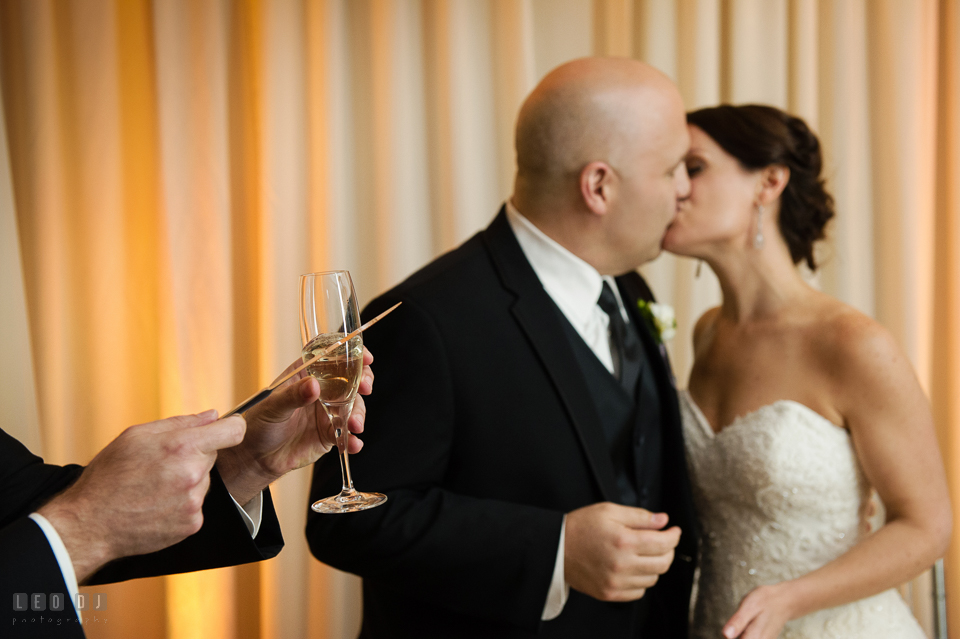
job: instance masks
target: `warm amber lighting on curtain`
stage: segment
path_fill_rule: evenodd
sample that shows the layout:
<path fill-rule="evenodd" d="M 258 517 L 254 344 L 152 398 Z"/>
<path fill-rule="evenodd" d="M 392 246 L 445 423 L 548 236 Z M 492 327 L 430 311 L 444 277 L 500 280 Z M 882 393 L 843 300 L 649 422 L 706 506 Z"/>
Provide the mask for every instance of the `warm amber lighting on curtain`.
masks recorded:
<path fill-rule="evenodd" d="M 327 0 L 318 0 L 304 4 L 303 36 L 306 44 L 306 67 L 307 113 L 306 126 L 308 139 L 307 162 L 309 181 L 308 202 L 309 272 L 330 270 L 327 228 L 329 224 L 327 213 L 331 203 L 328 149 L 330 148 L 329 121 L 329 91 L 332 63 L 329 52 L 333 32 L 331 11 Z"/>
<path fill-rule="evenodd" d="M 960 1 L 941 2 L 939 20 L 939 78 L 937 170 L 937 217 L 934 235 L 935 275 L 933 309 L 933 365 L 931 394 L 954 505 L 954 536 L 945 561 L 948 578 L 948 611 L 951 636 L 957 636 L 960 626 L 960 508 L 960 386 L 960 151 L 960 26 Z"/>
<path fill-rule="evenodd" d="M 594 11 L 594 35 L 595 51 L 598 55 L 619 56 L 631 57 L 633 53 L 633 33 L 632 29 L 634 9 L 634 3 L 629 0 L 597 0 L 593 3 Z"/>
<path fill-rule="evenodd" d="M 565 60 L 595 52 L 646 59 L 674 77 L 691 109 L 725 100 L 770 102 L 803 115 L 820 132 L 838 212 L 819 279 L 824 290 L 879 318 L 898 337 L 931 396 L 954 496 L 960 494 L 960 48 L 960 0 L 137 0 L 0 0 L 0 76 L 24 286 L 30 344 L 23 370 L 36 370 L 36 400 L 45 455 L 52 463 L 85 462 L 125 426 L 169 415 L 231 406 L 279 373 L 299 352 L 295 286 L 301 272 L 348 267 L 363 302 L 484 226 L 513 186 L 512 126 L 520 102 L 544 72 Z M 90 638 L 295 637 L 334 639 L 356 636 L 358 581 L 320 565 L 310 557 L 302 534 L 309 472 L 285 478 L 274 492 L 288 547 L 267 564 L 109 586 L 112 623 L 89 629 Z M 682 330 L 670 348 L 682 386 L 692 359 L 688 334 L 695 318 L 720 295 L 710 272 L 695 280 L 690 261 L 665 257 L 644 269 L 659 297 L 677 308 Z M 952 628 L 960 630 L 960 535 L 955 534 L 947 565 Z M 920 616 L 929 611 L 929 581 L 920 578 L 911 592 Z"/>
<path fill-rule="evenodd" d="M 443 213 L 455 209 L 452 189 L 454 181 L 453 174 L 454 157 L 452 139 L 451 90 L 452 83 L 450 29 L 450 0 L 438 0 L 423 13 L 424 45 L 424 73 L 426 77 L 427 93 L 425 106 L 427 117 L 434 124 L 428 130 L 430 173 L 433 177 L 430 203 L 437 232 L 433 247 L 439 251 L 448 250 L 456 246 L 456 219 Z"/>

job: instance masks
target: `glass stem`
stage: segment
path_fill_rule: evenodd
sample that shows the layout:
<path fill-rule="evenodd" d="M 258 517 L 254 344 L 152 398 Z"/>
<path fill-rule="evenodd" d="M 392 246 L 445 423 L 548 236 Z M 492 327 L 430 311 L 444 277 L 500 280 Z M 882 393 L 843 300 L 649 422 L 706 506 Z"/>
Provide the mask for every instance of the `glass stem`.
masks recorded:
<path fill-rule="evenodd" d="M 355 493 L 348 458 L 348 445 L 350 434 L 347 425 L 347 420 L 352 411 L 353 401 L 347 403 L 328 406 L 327 412 L 334 429 L 342 473 L 342 489 L 341 496 L 351 495 Z"/>

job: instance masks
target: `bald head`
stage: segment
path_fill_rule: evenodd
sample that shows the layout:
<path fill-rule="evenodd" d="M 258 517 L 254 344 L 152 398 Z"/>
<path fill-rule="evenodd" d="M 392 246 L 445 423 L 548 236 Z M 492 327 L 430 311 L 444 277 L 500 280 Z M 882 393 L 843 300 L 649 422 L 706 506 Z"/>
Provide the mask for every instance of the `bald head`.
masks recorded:
<path fill-rule="evenodd" d="M 684 109 L 679 92 L 669 78 L 654 68 L 641 62 L 625 58 L 605 58 L 594 57 L 574 60 L 551 71 L 530 94 L 520 110 L 516 131 L 518 178 L 529 189 L 555 188 L 558 181 L 574 176 L 591 161 L 605 161 L 618 170 L 662 127 L 665 119 L 684 115 Z"/>
<path fill-rule="evenodd" d="M 689 146 L 684 107 L 677 88 L 664 74 L 641 62 L 622 58 L 585 58 L 566 63 L 549 73 L 527 98 L 520 111 L 516 128 L 517 172 L 512 201 L 520 212 L 543 232 L 602 273 L 621 274 L 658 255 L 663 237 L 675 214 L 678 204 L 689 192 L 689 183 L 683 161 Z"/>

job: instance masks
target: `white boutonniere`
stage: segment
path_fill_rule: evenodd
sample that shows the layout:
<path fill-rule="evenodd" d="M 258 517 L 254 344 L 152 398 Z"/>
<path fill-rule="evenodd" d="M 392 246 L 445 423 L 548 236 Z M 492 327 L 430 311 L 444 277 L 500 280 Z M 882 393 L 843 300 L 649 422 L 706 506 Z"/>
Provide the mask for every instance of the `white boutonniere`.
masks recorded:
<path fill-rule="evenodd" d="M 674 308 L 668 305 L 649 302 L 642 300 L 638 300 L 638 307 L 642 316 L 645 318 L 658 344 L 663 344 L 671 339 L 676 335 L 677 323 Z"/>

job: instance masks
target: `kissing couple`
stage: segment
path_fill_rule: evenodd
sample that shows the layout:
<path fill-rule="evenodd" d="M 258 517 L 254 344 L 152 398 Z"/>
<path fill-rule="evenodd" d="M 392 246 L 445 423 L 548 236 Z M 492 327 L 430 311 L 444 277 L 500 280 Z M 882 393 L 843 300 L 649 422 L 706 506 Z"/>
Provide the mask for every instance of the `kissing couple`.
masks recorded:
<path fill-rule="evenodd" d="M 403 301 L 392 319 L 370 329 L 364 341 L 377 355 L 377 393 L 367 401 L 365 452 L 354 459 L 355 475 L 390 497 L 385 506 L 348 516 L 310 515 L 306 532 L 317 559 L 363 578 L 363 637 L 441 637 L 852 638 L 922 638 L 923 633 L 894 587 L 916 576 L 943 554 L 949 538 L 952 517 L 929 405 L 906 358 L 888 332 L 872 319 L 805 283 L 796 265 L 817 268 L 814 249 L 835 211 L 824 186 L 820 143 L 802 120 L 772 107 L 727 105 L 686 113 L 675 84 L 650 66 L 630 59 L 586 58 L 564 64 L 547 75 L 523 103 L 516 126 L 517 169 L 513 193 L 487 228 L 368 304 L 365 319 Z M 694 331 L 694 365 L 687 390 L 677 391 L 650 307 L 654 295 L 635 270 L 664 250 L 705 261 L 719 278 L 724 301 L 701 316 Z M 313 499 L 337 492 L 341 476 L 337 460 L 326 455 L 314 466 Z M 885 507 L 886 525 L 868 530 L 868 502 L 874 489 Z M 699 566 L 696 600 L 690 596 Z"/>

